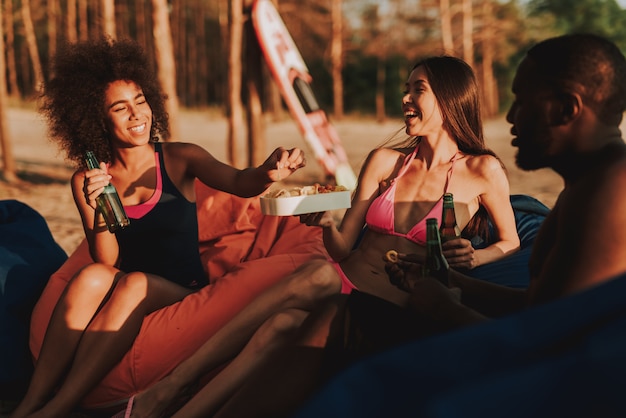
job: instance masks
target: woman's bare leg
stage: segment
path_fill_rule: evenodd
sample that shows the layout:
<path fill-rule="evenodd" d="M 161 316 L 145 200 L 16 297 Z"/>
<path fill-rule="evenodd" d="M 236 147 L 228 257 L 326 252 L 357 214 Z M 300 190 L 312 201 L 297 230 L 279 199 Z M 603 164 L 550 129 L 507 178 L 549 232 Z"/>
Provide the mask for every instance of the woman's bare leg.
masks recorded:
<path fill-rule="evenodd" d="M 259 366 L 267 360 L 276 349 L 292 341 L 295 333 L 309 313 L 301 310 L 290 310 L 275 315 L 266 321 L 259 329 L 238 356 L 204 387 L 176 413 L 171 418 L 189 418 L 194 417 L 203 418 L 211 416 L 222 406 Z"/>
<path fill-rule="evenodd" d="M 117 269 L 101 264 L 91 264 L 82 269 L 68 284 L 52 314 L 27 393 L 13 413 L 12 417 L 24 416 L 37 410 L 47 402 L 69 368 L 80 340 L 85 329 L 112 288 L 117 274 L 121 274 Z"/>
<path fill-rule="evenodd" d="M 255 372 L 214 416 L 214 418 L 236 418 L 267 417 L 278 418 L 291 416 L 326 379 L 325 364 L 326 359 L 324 349 L 331 338 L 336 338 L 335 332 L 340 330 L 340 323 L 336 321 L 341 315 L 346 299 L 346 295 L 337 295 L 307 316 L 299 331 L 297 339 L 275 351 L 266 360 L 262 367 L 257 367 Z"/>
<path fill-rule="evenodd" d="M 333 266 L 326 261 L 316 260 L 299 267 L 296 271 L 261 294 L 237 315 L 209 339 L 191 356 L 172 371 L 172 373 L 135 398 L 132 417 L 157 417 L 204 376 L 232 359 L 239 354 L 262 324 L 277 312 L 293 309 L 311 311 L 321 300 L 340 292 L 341 282 Z"/>
<path fill-rule="evenodd" d="M 78 345 L 72 365 L 62 385 L 54 397 L 31 417 L 57 417 L 67 416 L 80 401 L 111 369 L 124 355 L 130 348 L 140 329 L 144 317 L 151 312 L 180 300 L 190 293 L 191 291 L 157 276 L 140 273 L 129 273 L 120 278 L 108 300 L 87 327 Z"/>

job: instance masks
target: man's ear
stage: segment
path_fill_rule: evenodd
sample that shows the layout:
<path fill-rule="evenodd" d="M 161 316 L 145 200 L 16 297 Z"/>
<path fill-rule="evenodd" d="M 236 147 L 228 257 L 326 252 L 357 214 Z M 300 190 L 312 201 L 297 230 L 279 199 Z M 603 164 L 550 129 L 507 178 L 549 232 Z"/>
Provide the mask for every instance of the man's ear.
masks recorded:
<path fill-rule="evenodd" d="M 558 95 L 556 99 L 557 104 L 555 104 L 552 114 L 552 125 L 561 125 L 569 123 L 576 119 L 581 115 L 583 107 L 583 102 L 581 97 L 578 93 L 566 92 Z"/>

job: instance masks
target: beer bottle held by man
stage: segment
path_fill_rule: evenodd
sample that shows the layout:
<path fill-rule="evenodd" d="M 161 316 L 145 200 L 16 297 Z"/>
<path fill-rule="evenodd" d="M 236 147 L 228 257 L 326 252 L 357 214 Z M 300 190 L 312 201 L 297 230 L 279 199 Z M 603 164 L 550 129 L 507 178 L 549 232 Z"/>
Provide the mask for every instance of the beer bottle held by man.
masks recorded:
<path fill-rule="evenodd" d="M 437 220 L 436 218 L 428 218 L 426 221 L 426 258 L 423 266 L 422 275 L 434 277 L 447 286 L 448 284 L 448 275 L 449 265 L 442 252 L 441 240 Z"/>

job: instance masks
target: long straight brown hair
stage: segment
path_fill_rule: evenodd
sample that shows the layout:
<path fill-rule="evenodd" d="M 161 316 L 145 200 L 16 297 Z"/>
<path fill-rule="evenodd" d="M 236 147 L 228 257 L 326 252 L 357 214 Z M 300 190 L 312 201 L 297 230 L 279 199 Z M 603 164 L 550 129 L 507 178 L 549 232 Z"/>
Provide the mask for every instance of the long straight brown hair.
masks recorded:
<path fill-rule="evenodd" d="M 444 129 L 456 140 L 459 150 L 465 154 L 474 155 L 491 155 L 497 158 L 496 154 L 485 145 L 478 88 L 474 72 L 468 64 L 459 58 L 446 55 L 425 58 L 414 65 L 413 70 L 419 67 L 423 67 L 442 114 Z M 489 237 L 489 218 L 486 210 L 481 204 L 478 210 L 463 231 L 463 235 L 468 238 L 478 235 L 487 241 Z"/>

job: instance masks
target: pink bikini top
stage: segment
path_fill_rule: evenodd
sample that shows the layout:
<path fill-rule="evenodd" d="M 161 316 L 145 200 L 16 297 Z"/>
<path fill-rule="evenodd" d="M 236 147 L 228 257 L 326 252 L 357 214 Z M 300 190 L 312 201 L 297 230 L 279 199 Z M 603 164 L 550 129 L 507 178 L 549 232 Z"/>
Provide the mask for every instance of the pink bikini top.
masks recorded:
<path fill-rule="evenodd" d="M 395 193 L 397 182 L 404 174 L 415 157 L 418 150 L 418 145 L 410 155 L 405 158 L 403 166 L 397 176 L 391 182 L 390 186 L 371 203 L 366 215 L 366 221 L 368 228 L 376 232 L 403 237 L 419 245 L 425 245 L 426 241 L 426 218 L 436 218 L 439 225 L 441 222 L 443 203 L 443 196 L 438 200 L 427 214 L 415 225 L 411 229 L 408 233 L 404 234 L 395 231 Z M 446 192 L 453 169 L 454 163 L 458 158 L 458 152 L 451 160 L 452 164 L 447 174 L 447 178 L 444 189 L 444 193 Z"/>

